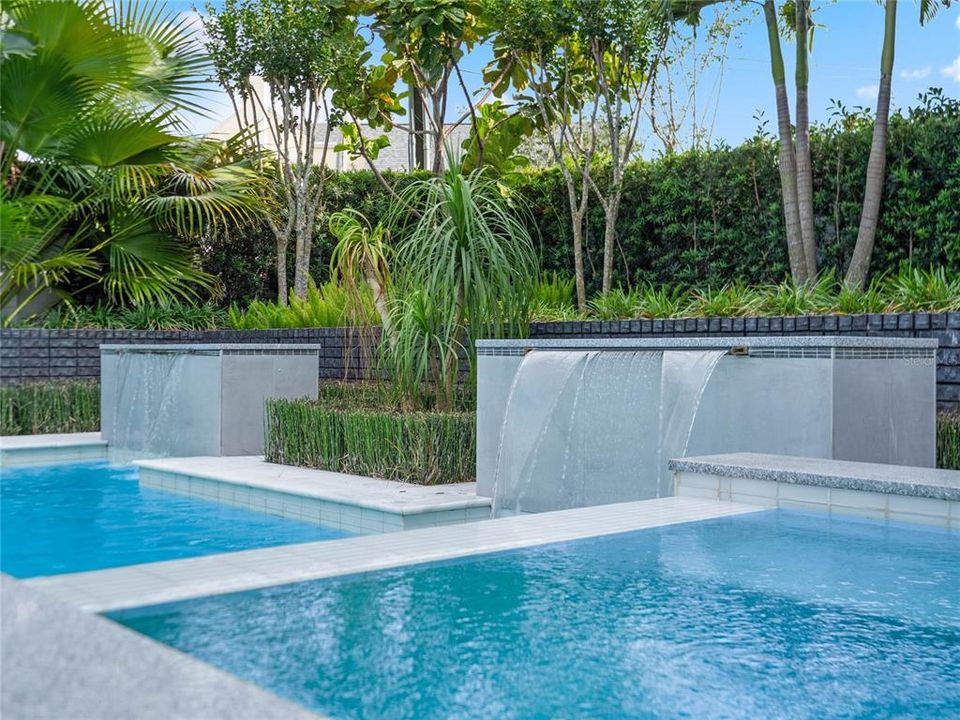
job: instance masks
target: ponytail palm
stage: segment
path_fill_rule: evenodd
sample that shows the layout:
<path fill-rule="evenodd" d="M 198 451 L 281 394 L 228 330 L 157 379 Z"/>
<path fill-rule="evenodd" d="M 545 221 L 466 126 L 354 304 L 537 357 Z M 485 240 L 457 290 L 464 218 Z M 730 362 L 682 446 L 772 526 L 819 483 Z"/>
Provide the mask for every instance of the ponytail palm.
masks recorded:
<path fill-rule="evenodd" d="M 389 220 L 398 227 L 399 244 L 395 271 L 398 294 L 406 300 L 395 304 L 398 315 L 394 355 L 402 355 L 397 363 L 410 388 L 430 381 L 435 387 L 439 408 L 454 407 L 461 352 L 472 362 L 474 341 L 480 337 L 520 336 L 526 333 L 532 289 L 537 275 L 538 261 L 533 242 L 520 216 L 522 209 L 507 203 L 494 179 L 477 170 L 465 175 L 455 162 L 442 176 L 416 181 L 404 190 Z M 405 223 L 411 207 L 421 213 L 411 224 Z M 419 361 L 408 362 L 414 355 Z M 414 317 L 404 317 L 415 310 Z"/>
<path fill-rule="evenodd" d="M 255 169 L 241 158 L 239 142 L 224 144 L 183 138 L 177 111 L 194 108 L 204 81 L 204 56 L 196 50 L 187 25 L 157 4 L 133 2 L 112 8 L 87 0 L 25 0 L 9 3 L 0 56 L 0 233 L 0 307 L 5 325 L 21 320 L 42 299 L 46 305 L 81 291 L 100 293 L 116 302 L 139 303 L 173 295 L 189 298 L 217 288 L 217 279 L 197 269 L 191 253 L 179 238 L 198 235 L 213 224 L 246 218 L 258 212 Z"/>

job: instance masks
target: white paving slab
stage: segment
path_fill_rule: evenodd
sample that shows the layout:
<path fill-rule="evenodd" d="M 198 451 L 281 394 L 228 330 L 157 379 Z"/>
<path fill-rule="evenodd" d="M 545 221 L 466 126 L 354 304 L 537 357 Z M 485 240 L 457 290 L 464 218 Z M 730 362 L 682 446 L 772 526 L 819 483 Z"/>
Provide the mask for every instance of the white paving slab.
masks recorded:
<path fill-rule="evenodd" d="M 490 498 L 476 496 L 474 483 L 463 483 L 427 486 L 293 466 L 268 463 L 259 456 L 236 456 L 232 457 L 204 457 L 153 459 L 133 462 L 139 467 L 147 470 L 174 474 L 332 501 L 393 514 L 404 515 L 438 511 L 490 507 Z"/>
<path fill-rule="evenodd" d="M 388 534 L 293 545 L 28 580 L 24 583 L 91 612 L 103 612 L 304 581 L 558 542 L 760 511 L 762 507 L 695 498 L 672 497 L 652 500 L 511 517 Z"/>

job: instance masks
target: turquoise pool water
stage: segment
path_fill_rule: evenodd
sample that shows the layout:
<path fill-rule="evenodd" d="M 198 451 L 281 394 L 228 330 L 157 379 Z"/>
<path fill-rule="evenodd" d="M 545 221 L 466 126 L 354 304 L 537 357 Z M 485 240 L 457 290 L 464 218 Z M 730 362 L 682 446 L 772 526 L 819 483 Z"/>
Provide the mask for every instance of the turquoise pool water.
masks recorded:
<path fill-rule="evenodd" d="M 83 571 L 277 545 L 344 537 L 344 533 L 265 514 L 139 486 L 135 468 L 113 466 L 103 461 L 3 469 L 0 473 L 0 570 L 19 578 Z"/>
<path fill-rule="evenodd" d="M 137 610 L 114 616 L 126 625 L 335 718 L 872 718 L 960 718 L 960 534 L 778 511 L 743 516 L 256 591 Z"/>

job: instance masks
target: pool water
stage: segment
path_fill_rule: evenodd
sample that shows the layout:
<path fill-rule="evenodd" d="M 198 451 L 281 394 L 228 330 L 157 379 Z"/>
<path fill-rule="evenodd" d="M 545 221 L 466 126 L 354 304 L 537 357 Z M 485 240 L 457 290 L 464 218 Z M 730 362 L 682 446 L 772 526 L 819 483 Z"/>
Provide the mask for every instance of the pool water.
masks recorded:
<path fill-rule="evenodd" d="M 742 516 L 255 591 L 130 611 L 113 616 L 128 626 L 335 718 L 955 718 L 960 717 L 960 534 L 773 510 Z"/>
<path fill-rule="evenodd" d="M 139 486 L 136 468 L 113 466 L 103 461 L 3 469 L 0 473 L 0 570 L 19 578 L 84 571 L 278 545 L 345 537 L 345 533 L 261 513 Z"/>

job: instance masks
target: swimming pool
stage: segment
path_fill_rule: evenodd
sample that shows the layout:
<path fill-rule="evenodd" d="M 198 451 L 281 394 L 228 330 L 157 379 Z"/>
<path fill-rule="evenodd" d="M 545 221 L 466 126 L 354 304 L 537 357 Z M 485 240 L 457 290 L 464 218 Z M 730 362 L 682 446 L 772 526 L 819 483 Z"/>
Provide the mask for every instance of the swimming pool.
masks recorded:
<path fill-rule="evenodd" d="M 309 582 L 118 613 L 113 617 L 128 626 L 335 718 L 774 718 L 937 718 L 960 717 L 960 534 L 772 509 L 752 514 L 333 579 Z"/>
<path fill-rule="evenodd" d="M 113 466 L 103 461 L 10 468 L 3 468 L 0 477 L 0 570 L 20 578 L 91 570 L 255 548 L 344 537 L 345 533 L 296 521 L 140 486 L 135 468 Z"/>

